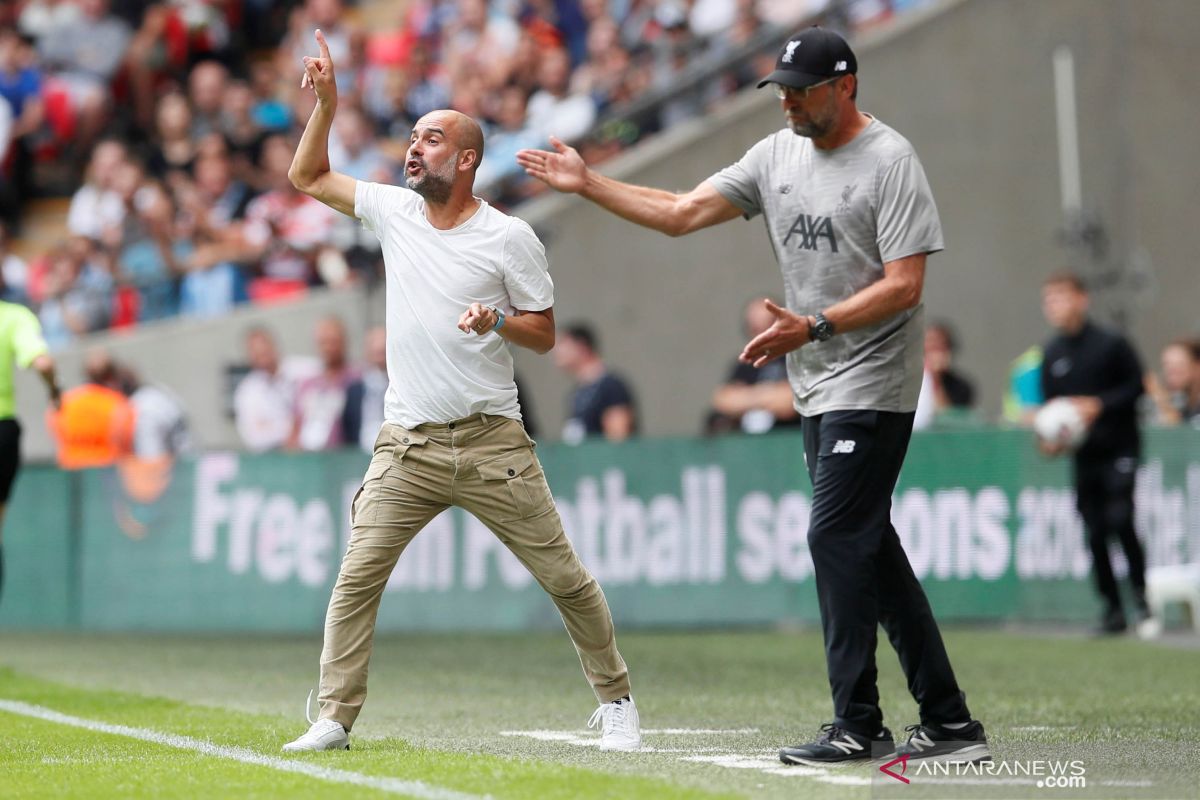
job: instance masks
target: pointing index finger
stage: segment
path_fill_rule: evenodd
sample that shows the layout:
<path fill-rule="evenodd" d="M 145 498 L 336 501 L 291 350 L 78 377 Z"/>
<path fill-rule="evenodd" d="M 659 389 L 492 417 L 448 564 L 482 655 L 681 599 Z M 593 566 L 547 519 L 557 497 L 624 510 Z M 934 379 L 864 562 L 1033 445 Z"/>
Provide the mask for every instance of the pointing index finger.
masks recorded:
<path fill-rule="evenodd" d="M 320 29 L 315 29 L 315 37 L 319 45 L 321 58 L 330 59 L 330 52 L 323 33 Z"/>

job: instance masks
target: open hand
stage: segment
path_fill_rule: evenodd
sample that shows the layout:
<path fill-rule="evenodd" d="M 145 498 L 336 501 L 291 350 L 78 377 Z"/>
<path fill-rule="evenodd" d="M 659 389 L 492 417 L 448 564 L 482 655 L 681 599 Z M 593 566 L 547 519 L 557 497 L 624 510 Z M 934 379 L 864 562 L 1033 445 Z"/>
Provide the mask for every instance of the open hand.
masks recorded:
<path fill-rule="evenodd" d="M 550 142 L 557 152 L 529 149 L 520 150 L 517 154 L 517 162 L 529 175 L 545 183 L 560 192 L 575 193 L 582 191 L 586 183 L 587 167 L 584 161 L 577 151 L 552 135 Z"/>
<path fill-rule="evenodd" d="M 748 343 L 739 357 L 740 362 L 751 364 L 757 368 L 800 347 L 809 342 L 809 325 L 807 317 L 801 316 L 777 305 L 768 299 L 763 299 L 764 307 L 776 318 L 771 326 Z"/>
<path fill-rule="evenodd" d="M 336 104 L 337 94 L 333 63 L 327 43 L 321 30 L 317 29 L 314 34 L 320 50 L 319 57 L 306 56 L 303 58 L 304 72 L 301 82 L 301 88 L 312 87 L 319 103 L 326 105 Z"/>

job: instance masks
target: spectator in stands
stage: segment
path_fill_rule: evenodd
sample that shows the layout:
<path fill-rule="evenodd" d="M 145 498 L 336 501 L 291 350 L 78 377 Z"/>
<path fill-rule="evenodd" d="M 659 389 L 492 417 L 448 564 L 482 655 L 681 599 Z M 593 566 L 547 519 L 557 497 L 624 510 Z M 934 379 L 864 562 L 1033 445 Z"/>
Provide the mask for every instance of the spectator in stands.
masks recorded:
<path fill-rule="evenodd" d="M 238 263 L 251 257 L 243 240 L 237 219 L 241 217 L 250 199 L 249 188 L 232 176 L 232 164 L 224 146 L 196 156 L 194 183 L 183 186 L 177 191 L 184 213 L 191 222 L 191 237 L 195 246 L 182 265 L 185 272 L 180 287 L 180 313 L 189 316 L 212 317 L 226 313 L 236 304 L 245 300 L 246 292 L 244 274 Z"/>
<path fill-rule="evenodd" d="M 31 0 L 21 8 L 18 19 L 18 27 L 22 33 L 35 39 L 41 39 L 49 34 L 77 21 L 81 15 L 80 5 L 74 0 Z"/>
<path fill-rule="evenodd" d="M 366 115 L 359 109 L 351 105 L 347 105 L 339 110 L 329 143 L 329 156 L 331 168 L 358 180 L 387 183 L 394 180 L 394 165 L 378 146 Z"/>
<path fill-rule="evenodd" d="M 778 359 L 758 368 L 735 359 L 726 381 L 714 391 L 712 402 L 713 408 L 706 423 L 706 433 L 721 433 L 739 430 L 746 433 L 757 434 L 784 427 L 799 427 L 800 419 L 794 407 L 793 391 L 787 377 L 785 360 Z M 748 342 L 770 328 L 774 318 L 761 299 L 753 299 L 744 308 L 743 331 Z"/>
<path fill-rule="evenodd" d="M 361 375 L 347 386 L 342 421 L 344 441 L 350 445 L 356 445 L 366 452 L 373 452 L 375 440 L 384 422 L 384 399 L 389 384 L 386 361 L 386 332 L 384 326 L 376 326 L 367 331 L 365 339 L 365 364 Z"/>
<path fill-rule="evenodd" d="M 570 397 L 568 419 L 563 430 L 563 441 L 576 445 L 589 436 L 601 436 L 610 441 L 622 441 L 637 433 L 637 412 L 633 394 L 625 381 L 619 376 L 609 371 L 600 355 L 595 334 L 588 325 L 576 324 L 560 330 L 554 350 L 555 364 L 573 377 L 577 384 Z"/>
<path fill-rule="evenodd" d="M 1187 425 L 1200 428 L 1200 339 L 1179 339 L 1167 345 L 1160 355 L 1162 374 L 1161 382 L 1151 373 L 1147 375 L 1147 389 L 1155 404 L 1157 423 L 1168 426 Z"/>
<path fill-rule="evenodd" d="M 264 128 L 256 117 L 255 108 L 256 99 L 250 85 L 240 80 L 230 81 L 225 92 L 220 126 L 223 137 L 233 151 L 251 156 L 258 148 L 264 135 Z M 254 159 L 249 157 L 248 162 L 253 163 Z"/>
<path fill-rule="evenodd" d="M 134 419 L 132 438 L 132 455 L 138 459 L 156 461 L 170 460 L 192 450 L 192 441 L 185 410 L 179 398 L 167 388 L 160 385 L 145 383 L 135 368 L 126 364 L 117 368 L 117 381 L 122 391 L 128 396 Z"/>
<path fill-rule="evenodd" d="M 113 139 L 104 139 L 97 143 L 93 150 L 85 175 L 85 183 L 73 194 L 68 212 L 67 225 L 69 233 L 99 240 L 104 230 L 120 225 L 125 213 L 125 207 L 119 194 L 116 190 L 116 178 L 127 157 L 127 148 L 123 143 Z"/>
<path fill-rule="evenodd" d="M 569 92 L 570 62 L 566 50 L 559 48 L 543 53 L 539 70 L 539 90 L 530 99 L 528 105 L 529 127 L 548 139 L 551 135 L 565 142 L 576 142 L 589 132 L 596 119 L 596 107 L 591 97 L 585 94 L 573 94 Z"/>
<path fill-rule="evenodd" d="M 272 188 L 249 203 L 243 230 L 245 239 L 259 257 L 262 278 L 255 283 L 267 293 L 297 291 L 316 280 L 316 261 L 319 250 L 329 239 L 334 224 L 334 212 L 324 205 L 294 188 L 287 175 L 295 148 L 294 143 L 279 135 L 271 135 L 264 142 L 261 167 Z M 251 296 L 256 296 L 252 285 Z"/>
<path fill-rule="evenodd" d="M 78 18 L 53 28 L 39 39 L 39 48 L 43 62 L 54 74 L 54 79 L 65 87 L 69 94 L 76 121 L 76 136 L 74 144 L 85 154 L 110 117 L 112 95 L 111 85 L 121 65 L 133 33 L 126 22 L 110 12 L 109 0 L 76 0 L 81 13 Z"/>
<path fill-rule="evenodd" d="M 941 420 L 964 419 L 975 404 L 975 390 L 973 384 L 953 367 L 953 361 L 957 348 L 957 338 L 947 322 L 935 322 L 927 326 L 924 337 L 924 371 L 914 424 L 914 430 L 927 429 Z"/>
<path fill-rule="evenodd" d="M 194 140 L 214 132 L 224 132 L 222 122 L 225 93 L 229 83 L 229 73 L 225 66 L 215 60 L 205 60 L 193 67 L 188 77 L 188 98 L 190 102 L 192 117 L 190 125 L 191 135 Z"/>
<path fill-rule="evenodd" d="M 498 107 L 495 117 L 496 127 L 486 139 L 488 157 L 482 161 L 476 174 L 476 189 L 481 194 L 494 197 L 503 195 L 506 185 L 514 180 L 523 178 L 523 172 L 515 161 L 517 151 L 527 148 L 538 148 L 546 146 L 549 142 L 539 132 L 527 126 L 526 103 L 524 91 L 517 86 L 508 86 L 501 90 Z"/>
<path fill-rule="evenodd" d="M 320 29 L 325 37 L 332 57 L 338 65 L 339 90 L 348 93 L 353 92 L 358 84 L 358 60 L 360 32 L 347 19 L 341 0 L 304 0 L 303 4 L 293 10 L 289 17 L 287 36 L 278 49 L 277 66 L 281 73 L 289 75 L 294 73 L 295 67 L 308 53 L 313 29 Z M 306 116 L 298 119 L 301 124 L 307 121 Z"/>
<path fill-rule="evenodd" d="M 132 213 L 127 214 L 118 251 L 121 277 L 137 289 L 139 302 L 137 321 L 155 320 L 174 315 L 178 308 L 177 281 L 192 253 L 193 244 L 190 238 L 182 235 L 183 229 L 176 224 L 175 201 L 162 184 L 147 180 L 138 188 Z"/>
<path fill-rule="evenodd" d="M 502 86 L 507 82 L 520 37 L 520 29 L 509 16 L 498 13 L 489 13 L 488 0 L 456 0 L 457 17 L 443 33 L 442 60 L 453 85 L 470 76 L 481 76 L 488 91 Z M 338 56 L 334 53 L 335 63 Z"/>
<path fill-rule="evenodd" d="M 321 372 L 301 382 L 297 388 L 293 429 L 288 446 L 313 451 L 336 448 L 346 441 L 343 430 L 342 423 L 348 388 L 358 376 L 347 363 L 345 327 L 337 317 L 327 317 L 318 323 L 315 336 L 318 353 L 322 363 Z"/>
<path fill-rule="evenodd" d="M 239 382 L 234 393 L 234 413 L 235 427 L 243 444 L 251 452 L 262 452 L 282 448 L 292 433 L 297 384 L 311 373 L 298 359 L 281 359 L 273 336 L 266 328 L 255 327 L 246 332 L 245 351 L 251 370 Z"/>
<path fill-rule="evenodd" d="M 134 417 L 129 399 L 117 387 L 117 371 L 111 356 L 104 349 L 93 349 L 86 354 L 84 366 L 87 383 L 63 393 L 60 409 L 49 414 L 49 426 L 58 446 L 57 459 L 59 466 L 65 469 L 111 466 L 131 452 Z"/>
<path fill-rule="evenodd" d="M 8 159 L 8 173 L 0 183 L 5 187 L 5 220 L 11 224 L 16 222 L 20 199 L 31 195 L 31 163 L 35 148 L 34 139 L 41 133 L 45 118 L 45 105 L 42 97 L 43 77 L 30 41 L 11 28 L 0 29 L 0 96 L 10 105 L 13 119 L 9 135 L 10 145 L 8 154 L 0 153 Z"/>
<path fill-rule="evenodd" d="M 53 253 L 49 260 L 50 272 L 46 279 L 46 295 L 39 310 L 39 317 L 45 337 L 52 350 L 62 349 L 76 337 L 102 329 L 109 324 L 113 284 L 111 275 L 102 265 L 103 254 L 94 248 L 89 240 L 77 237 Z"/>
<path fill-rule="evenodd" d="M 592 23 L 587 36 L 587 60 L 574 71 L 571 80 L 572 94 L 588 94 L 598 109 L 603 110 L 615 99 L 620 98 L 631 62 L 629 54 L 621 45 L 618 26 L 612 18 L 605 16 Z"/>
<path fill-rule="evenodd" d="M 181 93 L 173 92 L 162 97 L 158 102 L 155 119 L 155 134 L 153 147 L 146 163 L 147 173 L 160 180 L 170 181 L 173 173 L 190 173 L 194 165 L 197 149 L 197 139 L 192 132 L 192 113 L 187 100 Z"/>

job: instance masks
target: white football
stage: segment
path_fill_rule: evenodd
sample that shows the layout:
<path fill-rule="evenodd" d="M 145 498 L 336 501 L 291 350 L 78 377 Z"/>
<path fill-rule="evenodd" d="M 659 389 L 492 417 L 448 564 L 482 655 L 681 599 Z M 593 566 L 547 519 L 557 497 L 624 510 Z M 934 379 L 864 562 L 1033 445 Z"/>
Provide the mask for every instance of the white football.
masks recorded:
<path fill-rule="evenodd" d="M 1033 422 L 1035 431 L 1038 437 L 1048 442 L 1065 445 L 1070 448 L 1078 447 L 1087 435 L 1087 427 L 1082 416 L 1073 402 L 1066 398 L 1057 398 L 1045 404 L 1037 413 Z"/>

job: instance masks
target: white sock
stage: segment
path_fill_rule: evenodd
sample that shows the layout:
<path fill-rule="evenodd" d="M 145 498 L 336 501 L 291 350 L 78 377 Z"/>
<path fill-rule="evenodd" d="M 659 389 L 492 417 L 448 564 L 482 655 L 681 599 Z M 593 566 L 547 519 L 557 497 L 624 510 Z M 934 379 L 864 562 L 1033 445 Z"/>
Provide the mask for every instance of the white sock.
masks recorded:
<path fill-rule="evenodd" d="M 950 730 L 958 730 L 966 727 L 970 724 L 970 720 L 966 722 L 950 723 L 941 724 L 940 727 Z"/>

